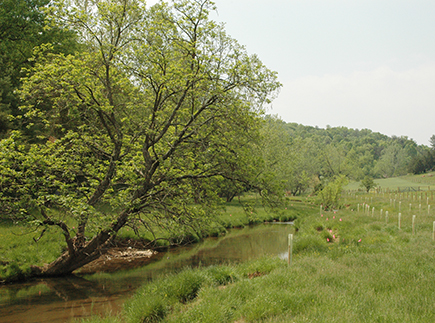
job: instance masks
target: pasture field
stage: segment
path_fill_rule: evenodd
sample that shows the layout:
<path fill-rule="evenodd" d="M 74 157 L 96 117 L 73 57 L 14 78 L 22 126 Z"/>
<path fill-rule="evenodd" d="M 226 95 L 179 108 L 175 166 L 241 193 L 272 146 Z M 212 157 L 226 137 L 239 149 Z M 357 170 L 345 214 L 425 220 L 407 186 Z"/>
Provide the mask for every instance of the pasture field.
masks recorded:
<path fill-rule="evenodd" d="M 409 175 L 397 177 L 381 179 L 375 179 L 374 182 L 380 187 L 384 190 L 386 189 L 396 191 L 399 187 L 402 190 L 409 188 L 424 190 L 428 190 L 428 186 L 432 186 L 431 190 L 435 190 L 435 172 L 419 175 Z M 350 182 L 345 189 L 354 190 L 362 189 L 360 185 L 361 182 Z"/>
<path fill-rule="evenodd" d="M 360 192 L 345 194 L 342 198 L 344 208 L 331 212 L 323 212 L 308 199 L 294 204 L 305 204 L 305 211 L 296 221 L 297 232 L 294 237 L 292 264 L 288 266 L 287 261 L 277 258 L 264 258 L 234 266 L 221 266 L 186 270 L 177 275 L 168 276 L 145 286 L 126 304 L 123 312 L 117 316 L 87 319 L 83 322 L 435 322 L 435 316 L 435 265 L 433 233 L 435 213 L 430 207 L 435 201 L 430 192 L 421 192 L 417 195 L 390 193 L 364 194 Z M 399 229 L 399 212 L 401 220 Z"/>

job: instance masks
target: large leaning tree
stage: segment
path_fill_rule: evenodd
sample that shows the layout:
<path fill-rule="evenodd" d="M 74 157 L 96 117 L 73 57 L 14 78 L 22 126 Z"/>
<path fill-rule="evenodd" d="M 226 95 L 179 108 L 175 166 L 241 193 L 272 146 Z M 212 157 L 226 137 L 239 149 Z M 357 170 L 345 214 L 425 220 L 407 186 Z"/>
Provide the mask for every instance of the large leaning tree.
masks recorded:
<path fill-rule="evenodd" d="M 37 135 L 31 143 L 21 140 L 19 131 L 0 143 L 0 212 L 7 213 L 17 221 L 23 221 L 37 225 L 43 233 L 47 228 L 56 228 L 62 232 L 67 246 L 67 250 L 49 265 L 32 267 L 32 274 L 42 276 L 67 274 L 99 257 L 102 251 L 124 226 L 139 223 L 151 230 L 156 223 L 162 228 L 178 227 L 187 230 L 200 230 L 202 225 L 213 212 L 218 190 L 216 185 L 224 180 L 244 182 L 252 168 L 248 152 L 258 135 L 265 104 L 270 103 L 280 86 L 276 73 L 267 69 L 256 56 L 249 56 L 243 47 L 225 33 L 223 26 L 210 20 L 209 13 L 215 9 L 213 2 L 206 0 L 176 0 L 170 4 L 162 2 L 147 9 L 143 0 L 106 0 L 58 1 L 51 10 L 52 24 L 76 31 L 86 51 L 72 55 L 52 54 L 50 44 L 35 49 L 34 67 L 29 70 L 21 91 L 27 123 Z"/>

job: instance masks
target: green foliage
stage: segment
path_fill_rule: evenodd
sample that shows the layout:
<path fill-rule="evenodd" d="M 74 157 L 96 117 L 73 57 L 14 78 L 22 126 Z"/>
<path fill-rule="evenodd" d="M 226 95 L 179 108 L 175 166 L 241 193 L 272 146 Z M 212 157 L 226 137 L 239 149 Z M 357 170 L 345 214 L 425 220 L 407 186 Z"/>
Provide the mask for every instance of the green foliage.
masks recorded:
<path fill-rule="evenodd" d="M 273 211 L 268 207 L 263 205 L 261 197 L 253 194 L 244 194 L 241 198 L 221 205 L 222 213 L 218 214 L 207 227 L 198 228 L 197 234 L 192 233 L 187 227 L 179 226 L 163 227 L 157 223 L 146 228 L 138 227 L 136 231 L 130 226 L 122 228 L 117 236 L 121 241 L 132 240 L 139 240 L 144 243 L 148 243 L 150 247 L 167 247 L 174 244 L 192 243 L 209 236 L 220 236 L 226 233 L 228 228 L 240 228 L 248 226 L 252 217 L 247 213 L 245 204 L 249 204 L 254 212 L 257 223 L 278 221 L 293 221 L 297 217 L 304 217 L 310 212 L 302 203 L 289 204 Z M 62 235 L 55 227 L 46 226 L 41 236 L 40 223 L 25 225 L 21 222 L 15 224 L 10 220 L 1 220 L 0 225 L 0 237 L 3 242 L 0 246 L 0 281 L 16 278 L 25 278 L 29 272 L 29 268 L 33 265 L 41 265 L 49 263 L 55 260 L 59 254 L 66 250 L 66 244 L 62 240 Z M 234 279 L 232 272 L 221 272 L 217 266 L 216 279 L 222 282 Z M 71 228 L 77 230 L 73 223 L 74 219 L 69 219 Z"/>
<path fill-rule="evenodd" d="M 340 177 L 360 179 L 366 176 L 391 176 L 405 173 L 411 160 L 424 150 L 406 137 L 389 137 L 366 130 L 354 130 L 343 127 L 322 129 L 287 123 L 273 117 L 263 117 L 265 107 L 275 96 L 280 86 L 276 73 L 267 69 L 255 55 L 249 56 L 243 46 L 226 34 L 223 26 L 209 19 L 209 14 L 216 8 L 212 1 L 175 1 L 170 4 L 162 2 L 148 9 L 142 0 L 114 0 L 77 2 L 40 0 L 32 3 L 4 1 L 0 13 L 1 32 L 11 30 L 14 36 L 20 25 L 24 30 L 19 41 L 7 38 L 0 46 L 2 51 L 0 75 L 2 106 L 0 126 L 6 129 L 5 117 L 11 113 L 21 132 L 14 132 L 0 143 L 0 204 L 3 214 L 32 225 L 42 231 L 54 226 L 63 233 L 70 255 L 78 251 L 97 256 L 97 248 L 128 225 L 137 233 L 140 225 L 147 230 L 147 240 L 155 240 L 161 231 L 169 231 L 170 243 L 200 240 L 208 232 L 205 228 L 220 211 L 219 204 L 222 198 L 229 201 L 249 190 L 257 191 L 269 206 L 280 205 L 283 190 L 295 196 L 317 186 L 324 208 L 339 207 Z M 257 223 L 264 219 L 247 203 L 247 221 L 241 219 L 237 225 Z M 11 99 L 18 108 L 16 93 L 20 93 L 23 104 L 19 113 L 9 111 Z M 20 46 L 24 46 L 26 64 L 16 64 Z"/>
<path fill-rule="evenodd" d="M 261 148 L 262 153 L 266 164 L 265 168 L 270 172 L 269 176 L 273 176 L 275 182 L 281 184 L 282 189 L 293 195 L 299 195 L 305 192 L 312 183 L 312 179 L 316 174 L 318 162 L 314 145 L 308 140 L 301 140 L 298 138 L 293 138 L 286 132 L 286 123 L 275 117 L 268 116 L 262 130 L 262 134 L 265 139 Z"/>
<path fill-rule="evenodd" d="M 431 171 L 435 166 L 435 151 L 432 147 L 432 149 L 427 149 L 416 156 L 414 156 L 408 166 L 408 171 L 411 173 L 416 174 L 420 174 Z"/>
<path fill-rule="evenodd" d="M 275 182 L 280 182 L 287 194 L 298 195 L 308 190 L 313 190 L 316 194 L 323 186 L 322 181 L 328 181 L 339 175 L 344 175 L 353 180 L 360 180 L 367 176 L 375 178 L 402 175 L 415 166 L 422 164 L 419 156 L 427 151 L 427 147 L 417 146 L 415 142 L 405 137 L 390 137 L 365 129 L 361 130 L 342 127 L 323 129 L 291 123 L 286 123 L 275 116 L 267 116 L 262 130 L 263 136 L 268 139 L 260 150 L 264 157 L 266 167 L 270 172 Z M 425 164 L 430 159 L 426 158 Z"/>
<path fill-rule="evenodd" d="M 341 175 L 342 176 L 337 176 L 334 180 L 329 182 L 317 195 L 320 202 L 325 210 L 328 210 L 336 208 L 341 208 L 342 204 L 340 200 L 344 185 L 347 185 L 347 180 L 345 176 Z"/>
<path fill-rule="evenodd" d="M 35 0 L 31 1 L 21 0 L 4 0 L 0 2 L 0 39 L 2 40 L 0 44 L 0 138 L 6 136 L 8 131 L 12 129 L 20 129 L 27 132 L 25 127 L 27 123 L 22 123 L 19 117 L 23 114 L 18 108 L 20 103 L 16 91 L 21 84 L 21 78 L 25 76 L 23 69 L 31 67 L 33 63 L 31 59 L 34 47 L 47 43 L 53 44 L 53 50 L 58 53 L 71 53 L 78 49 L 74 33 L 63 28 L 59 25 L 51 25 L 47 19 L 45 10 L 51 1 L 45 0 Z M 11 114 L 13 116 L 12 123 L 9 119 Z"/>
<path fill-rule="evenodd" d="M 315 235 L 317 236 L 303 236 L 297 237 L 297 238 L 294 243 L 294 249 L 293 249 L 295 253 L 306 252 L 313 252 L 317 251 L 318 252 L 323 251 L 326 247 L 325 240 L 329 237 L 328 232 L 324 231 L 328 236 L 326 237 L 325 238 L 324 234 L 321 236 Z"/>
<path fill-rule="evenodd" d="M 361 186 L 365 188 L 367 192 L 368 193 L 372 188 L 376 187 L 376 183 L 374 181 L 372 177 L 366 176 L 361 182 Z"/>
<path fill-rule="evenodd" d="M 83 323 L 120 323 L 124 322 L 122 318 L 120 317 L 111 316 L 103 318 L 95 316 L 94 317 L 82 319 L 80 322 Z"/>
<path fill-rule="evenodd" d="M 77 32 L 79 42 L 86 50 L 69 55 L 59 54 L 51 44 L 37 47 L 21 89 L 23 118 L 29 132 L 36 136 L 30 142 L 16 133 L 0 144 L 2 194 L 0 200 L 4 213 L 13 214 L 15 219 L 38 224 L 41 229 L 54 225 L 63 232 L 70 256 L 83 252 L 97 256 L 97 248 L 113 236 L 126 224 L 133 227 L 144 226 L 154 235 L 153 228 L 157 226 L 164 230 L 184 231 L 184 237 L 200 239 L 202 230 L 218 212 L 219 186 L 228 183 L 242 183 L 244 187 L 255 188 L 267 197 L 271 196 L 273 185 L 267 185 L 267 178 L 258 179 L 257 165 L 262 162 L 252 152 L 257 148 L 264 105 L 272 100 L 280 86 L 276 73 L 267 69 L 255 55 L 249 56 L 244 48 L 226 34 L 223 26 L 209 20 L 209 13 L 216 8 L 211 1 L 175 1 L 170 5 L 162 2 L 148 9 L 143 1 L 127 0 L 71 2 L 55 1 L 47 12 L 51 23 Z"/>
<path fill-rule="evenodd" d="M 227 266 L 214 266 L 207 268 L 207 273 L 211 276 L 212 280 L 215 284 L 219 286 L 226 285 L 232 283 L 233 283 L 239 279 L 239 278 L 236 271 L 235 271 L 233 267 Z"/>
<path fill-rule="evenodd" d="M 381 157 L 376 165 L 375 169 L 376 173 L 377 173 L 383 177 L 389 177 L 401 175 L 406 174 L 407 166 L 411 158 L 407 153 L 405 148 L 401 147 L 398 143 L 394 143 L 386 147 Z"/>
<path fill-rule="evenodd" d="M 241 264 L 237 267 L 237 272 L 244 277 L 252 277 L 252 274 L 258 273 L 262 275 L 268 274 L 283 265 L 283 261 L 278 258 L 260 258 L 247 263 Z"/>

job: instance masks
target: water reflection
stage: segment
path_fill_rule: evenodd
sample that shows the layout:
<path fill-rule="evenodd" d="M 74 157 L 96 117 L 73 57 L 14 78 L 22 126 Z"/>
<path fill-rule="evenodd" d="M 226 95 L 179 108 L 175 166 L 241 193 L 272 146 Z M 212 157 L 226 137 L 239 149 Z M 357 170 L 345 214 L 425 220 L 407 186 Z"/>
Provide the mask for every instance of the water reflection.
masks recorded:
<path fill-rule="evenodd" d="M 120 310 L 125 299 L 133 294 L 138 287 L 158 276 L 178 271 L 188 266 L 207 266 L 211 265 L 241 262 L 265 255 L 274 255 L 283 258 L 287 258 L 288 234 L 293 232 L 293 227 L 289 225 L 261 225 L 251 228 L 234 230 L 224 237 L 218 238 L 210 238 L 199 244 L 183 247 L 160 253 L 146 266 L 130 270 L 123 270 L 113 273 L 99 273 L 80 277 L 72 275 L 67 277 L 47 279 L 0 287 L 0 323 L 9 322 L 24 322 L 28 323 L 45 322 L 67 322 L 73 318 L 85 317 L 94 314 L 116 313 Z"/>

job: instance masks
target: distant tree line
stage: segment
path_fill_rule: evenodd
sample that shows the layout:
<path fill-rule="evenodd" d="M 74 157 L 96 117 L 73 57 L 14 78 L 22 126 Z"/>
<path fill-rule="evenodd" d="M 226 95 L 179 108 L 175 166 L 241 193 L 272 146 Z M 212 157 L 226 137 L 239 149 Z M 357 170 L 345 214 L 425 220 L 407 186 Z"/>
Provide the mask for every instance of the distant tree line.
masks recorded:
<path fill-rule="evenodd" d="M 432 147 L 422 150 L 418 155 L 413 157 L 409 164 L 408 168 L 410 173 L 416 174 L 420 174 L 431 171 L 435 169 L 435 134 L 429 140 Z"/>
<path fill-rule="evenodd" d="M 265 121 L 264 132 L 268 140 L 264 150 L 266 162 L 278 179 L 282 181 L 287 191 L 295 196 L 309 189 L 316 191 L 320 189 L 333 179 L 344 174 L 348 179 L 357 181 L 367 178 L 383 178 L 404 175 L 410 172 L 414 173 L 428 171 L 434 167 L 434 150 L 419 144 L 405 136 L 389 136 L 366 129 L 350 129 L 346 127 L 329 127 L 325 129 L 293 123 L 287 123 L 274 116 L 266 116 Z M 424 165 L 417 169 L 416 165 Z"/>

